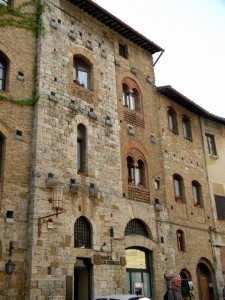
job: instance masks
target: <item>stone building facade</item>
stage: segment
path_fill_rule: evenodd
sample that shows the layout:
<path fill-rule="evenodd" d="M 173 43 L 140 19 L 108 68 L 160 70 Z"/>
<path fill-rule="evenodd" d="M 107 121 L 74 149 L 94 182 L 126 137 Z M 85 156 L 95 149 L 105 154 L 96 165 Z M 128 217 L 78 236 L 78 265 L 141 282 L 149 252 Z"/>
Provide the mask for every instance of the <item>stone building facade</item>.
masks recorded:
<path fill-rule="evenodd" d="M 223 221 L 218 219 L 218 208 L 215 203 L 214 195 L 223 196 L 223 178 L 216 172 L 218 160 L 207 155 L 207 136 L 220 135 L 218 147 L 222 160 L 224 120 L 210 114 L 169 86 L 155 87 L 153 58 L 155 54 L 161 54 L 164 50 L 110 14 L 90 0 L 49 0 L 41 17 L 45 31 L 35 39 L 34 34 L 22 28 L 4 26 L 0 36 L 4 43 L 0 44 L 0 62 L 9 66 L 4 76 L 7 80 L 0 90 L 0 109 L 1 223 L 1 240 L 0 299 L 65 299 L 92 300 L 96 295 L 113 294 L 140 293 L 155 299 L 161 299 L 172 276 L 179 275 L 183 278 L 184 294 L 189 282 L 193 283 L 196 300 L 222 299 L 223 273 L 222 247 L 224 242 Z M 33 106 L 15 104 L 16 100 L 32 98 L 34 82 L 39 99 Z M 0 9 L 17 8 L 26 1 L 3 1 Z M 13 274 L 5 274 L 5 262 L 9 259 L 16 264 Z M 33 9 L 34 0 L 22 9 Z M 32 73 L 36 64 L 37 73 L 34 81 Z"/>

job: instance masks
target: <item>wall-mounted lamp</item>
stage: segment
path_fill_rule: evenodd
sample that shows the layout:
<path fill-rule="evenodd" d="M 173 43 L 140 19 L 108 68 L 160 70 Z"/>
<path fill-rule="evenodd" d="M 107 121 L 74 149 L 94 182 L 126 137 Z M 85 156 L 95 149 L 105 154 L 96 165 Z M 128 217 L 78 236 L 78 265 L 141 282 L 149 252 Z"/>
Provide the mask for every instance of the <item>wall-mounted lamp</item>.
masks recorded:
<path fill-rule="evenodd" d="M 55 210 L 56 210 L 56 212 L 63 209 L 63 187 L 59 185 L 57 185 L 53 187 L 52 192 L 52 209 Z"/>
<path fill-rule="evenodd" d="M 10 260 L 8 260 L 8 261 L 5 265 L 6 274 L 12 274 L 15 267 L 15 264 Z"/>
<path fill-rule="evenodd" d="M 63 213 L 62 208 L 63 210 L 63 186 L 59 185 L 55 185 L 52 189 L 52 209 L 56 211 L 56 213 L 52 214 L 42 217 L 38 218 L 38 237 L 40 237 L 41 233 L 41 228 L 45 221 L 47 220 L 48 226 L 54 225 L 53 224 L 53 222 L 52 218 L 50 223 L 48 218 L 52 216 L 57 216 L 62 213 Z M 49 228 L 51 227 L 47 227 Z M 51 222 L 51 225 L 50 224 Z"/>

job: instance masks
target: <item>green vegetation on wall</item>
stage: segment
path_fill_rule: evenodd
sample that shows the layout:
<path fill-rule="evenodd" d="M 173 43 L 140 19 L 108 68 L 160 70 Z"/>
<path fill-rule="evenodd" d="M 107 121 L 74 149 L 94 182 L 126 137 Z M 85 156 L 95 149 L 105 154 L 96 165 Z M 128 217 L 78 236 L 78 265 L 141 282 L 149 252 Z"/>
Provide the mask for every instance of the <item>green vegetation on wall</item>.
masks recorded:
<path fill-rule="evenodd" d="M 44 28 L 41 16 L 45 9 L 47 5 L 46 0 L 41 2 L 37 0 L 28 0 L 30 1 L 25 1 L 17 7 L 13 8 L 9 6 L 1 5 L 0 3 L 0 28 L 9 26 L 11 27 L 22 28 L 31 31 L 37 36 L 44 33 Z M 38 96 L 36 90 L 32 94 L 32 99 L 24 99 L 16 100 L 11 97 L 0 94 L 0 101 L 9 101 L 14 103 L 18 105 L 31 105 L 35 104 L 38 100 Z M 37 71 L 36 67 L 33 73 L 34 82 L 36 86 Z"/>

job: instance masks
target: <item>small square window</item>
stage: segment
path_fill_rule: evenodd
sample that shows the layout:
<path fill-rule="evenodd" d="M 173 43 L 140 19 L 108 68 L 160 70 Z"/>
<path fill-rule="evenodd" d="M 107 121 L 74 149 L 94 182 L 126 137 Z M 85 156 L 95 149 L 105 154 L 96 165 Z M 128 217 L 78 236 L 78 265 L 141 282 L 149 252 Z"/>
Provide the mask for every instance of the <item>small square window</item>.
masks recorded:
<path fill-rule="evenodd" d="M 128 54 L 127 47 L 125 45 L 121 44 L 119 44 L 119 55 L 125 58 L 128 58 Z"/>

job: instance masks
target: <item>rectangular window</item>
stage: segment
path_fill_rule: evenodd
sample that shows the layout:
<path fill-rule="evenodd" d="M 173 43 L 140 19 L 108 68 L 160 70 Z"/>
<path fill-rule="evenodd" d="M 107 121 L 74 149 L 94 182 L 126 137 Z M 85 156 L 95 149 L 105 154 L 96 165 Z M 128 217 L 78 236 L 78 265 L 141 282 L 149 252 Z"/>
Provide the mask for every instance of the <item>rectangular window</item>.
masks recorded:
<path fill-rule="evenodd" d="M 219 220 L 225 220 L 225 196 L 214 195 L 216 204 L 217 214 Z"/>
<path fill-rule="evenodd" d="M 119 44 L 119 55 L 125 58 L 128 58 L 128 54 L 127 47 L 125 45 Z"/>
<path fill-rule="evenodd" d="M 217 155 L 215 142 L 215 138 L 214 135 L 209 134 L 205 134 L 206 138 L 208 153 L 212 155 Z"/>
<path fill-rule="evenodd" d="M 195 205 L 200 203 L 199 199 L 198 190 L 196 186 L 194 185 L 192 186 L 193 190 L 194 202 Z"/>

